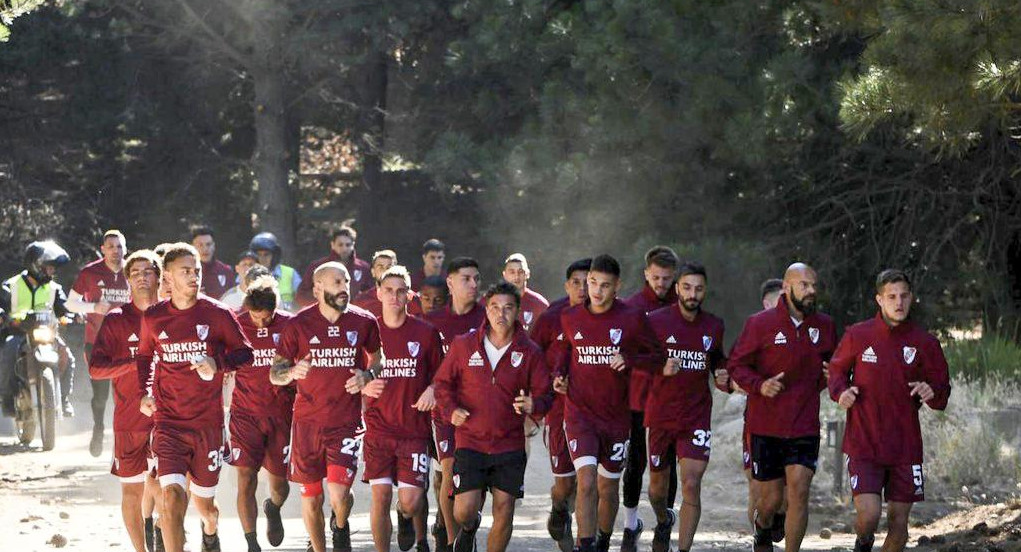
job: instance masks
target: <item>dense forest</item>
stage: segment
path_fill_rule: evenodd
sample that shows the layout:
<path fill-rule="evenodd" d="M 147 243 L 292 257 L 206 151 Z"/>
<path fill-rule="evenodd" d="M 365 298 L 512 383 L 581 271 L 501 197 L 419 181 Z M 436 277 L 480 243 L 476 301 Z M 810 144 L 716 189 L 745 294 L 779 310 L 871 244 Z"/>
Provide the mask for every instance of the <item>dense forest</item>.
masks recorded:
<path fill-rule="evenodd" d="M 880 268 L 897 265 L 912 272 L 926 321 L 934 328 L 975 327 L 1017 335 L 1021 270 L 1021 154 L 1018 127 L 1021 111 L 1021 6 L 1014 0 L 776 0 L 736 1 L 512 0 L 498 2 L 433 0 L 0 0 L 0 243 L 0 269 L 16 271 L 24 244 L 38 237 L 54 237 L 74 252 L 76 265 L 92 259 L 103 228 L 121 228 L 134 248 L 183 237 L 189 224 L 206 223 L 217 229 L 220 255 L 230 263 L 255 231 L 271 230 L 281 237 L 287 262 L 298 267 L 326 251 L 328 228 L 354 218 L 361 255 L 392 246 L 407 264 L 418 265 L 418 245 L 431 236 L 447 241 L 450 253 L 477 255 L 490 282 L 508 253 L 520 250 L 531 259 L 536 287 L 555 297 L 568 260 L 607 251 L 624 260 L 632 289 L 640 283 L 641 255 L 652 244 L 664 243 L 708 265 L 712 292 L 707 306 L 735 324 L 756 305 L 758 283 L 799 259 L 819 268 L 826 309 L 845 323 L 873 312 L 871 279 Z"/>

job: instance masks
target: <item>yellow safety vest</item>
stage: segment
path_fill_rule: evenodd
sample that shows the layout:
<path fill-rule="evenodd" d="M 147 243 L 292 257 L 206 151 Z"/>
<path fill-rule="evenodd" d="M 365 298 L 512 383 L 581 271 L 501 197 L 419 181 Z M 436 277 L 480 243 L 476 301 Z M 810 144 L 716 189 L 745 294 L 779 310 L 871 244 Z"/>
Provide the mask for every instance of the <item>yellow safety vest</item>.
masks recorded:
<path fill-rule="evenodd" d="M 279 289 L 282 302 L 283 302 L 289 305 L 293 304 L 295 297 L 294 283 L 295 269 L 286 265 L 280 264 L 280 268 Z"/>
<path fill-rule="evenodd" d="M 29 311 L 51 311 L 55 302 L 56 294 L 56 286 L 50 281 L 32 291 L 21 273 L 10 278 L 5 282 L 11 293 L 11 308 L 8 314 L 12 319 L 23 320 Z"/>

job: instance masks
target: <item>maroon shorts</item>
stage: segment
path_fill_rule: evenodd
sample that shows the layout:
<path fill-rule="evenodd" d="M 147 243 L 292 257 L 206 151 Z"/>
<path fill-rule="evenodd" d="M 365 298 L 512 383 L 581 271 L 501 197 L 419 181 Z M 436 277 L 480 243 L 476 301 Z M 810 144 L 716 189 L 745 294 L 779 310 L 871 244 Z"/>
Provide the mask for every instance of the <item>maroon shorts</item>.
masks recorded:
<path fill-rule="evenodd" d="M 259 417 L 240 412 L 232 412 L 230 418 L 230 454 L 226 462 L 232 466 L 256 469 L 263 467 L 271 474 L 281 477 L 286 477 L 290 448 L 290 420 L 282 417 Z"/>
<path fill-rule="evenodd" d="M 219 427 L 198 429 L 156 425 L 152 437 L 152 450 L 157 462 L 157 473 L 159 477 L 170 475 L 190 475 L 194 485 L 210 488 L 216 487 L 224 454 L 223 428 Z"/>
<path fill-rule="evenodd" d="M 708 461 L 710 456 L 711 430 L 670 430 L 658 428 L 648 428 L 646 436 L 650 470 L 659 471 L 671 468 L 668 464 L 661 462 L 661 458 L 666 458 L 672 447 L 678 459 L 684 458 L 702 461 Z"/>
<path fill-rule="evenodd" d="M 554 477 L 569 477 L 577 474 L 568 448 L 568 444 L 562 419 L 556 420 L 549 417 L 544 425 L 544 439 L 549 453 L 552 471 Z"/>
<path fill-rule="evenodd" d="M 327 478 L 328 482 L 335 483 L 350 487 L 354 481 L 357 470 L 358 457 L 362 439 L 357 435 L 358 426 L 325 427 L 313 422 L 305 422 L 294 420 L 292 424 L 290 469 L 289 480 L 302 484 L 321 484 L 323 478 Z"/>
<path fill-rule="evenodd" d="M 430 466 L 430 459 L 428 453 L 428 439 L 396 438 L 383 435 L 367 433 L 364 440 L 363 454 L 365 465 L 363 480 L 372 484 L 387 483 L 395 485 L 426 488 L 428 484 L 428 474 Z"/>
<path fill-rule="evenodd" d="M 617 429 L 611 428 L 603 428 L 584 420 L 576 419 L 566 419 L 565 424 L 565 432 L 568 443 L 568 448 L 575 468 L 579 469 L 589 465 L 597 464 L 600 475 L 610 478 L 617 478 L 621 476 L 628 453 L 630 430 L 629 426 Z"/>
<path fill-rule="evenodd" d="M 150 445 L 150 431 L 114 431 L 113 461 L 111 469 L 111 473 L 119 478 L 124 483 L 139 483 L 144 482 L 145 478 L 153 463 Z"/>
<path fill-rule="evenodd" d="M 455 426 L 447 422 L 441 422 L 433 419 L 435 450 L 436 448 L 437 459 L 441 461 L 454 458 L 455 442 Z"/>
<path fill-rule="evenodd" d="M 898 502 L 909 503 L 924 501 L 924 476 L 921 464 L 882 465 L 866 460 L 855 460 L 848 457 L 847 464 L 853 497 L 862 494 L 880 494 L 889 502 Z"/>

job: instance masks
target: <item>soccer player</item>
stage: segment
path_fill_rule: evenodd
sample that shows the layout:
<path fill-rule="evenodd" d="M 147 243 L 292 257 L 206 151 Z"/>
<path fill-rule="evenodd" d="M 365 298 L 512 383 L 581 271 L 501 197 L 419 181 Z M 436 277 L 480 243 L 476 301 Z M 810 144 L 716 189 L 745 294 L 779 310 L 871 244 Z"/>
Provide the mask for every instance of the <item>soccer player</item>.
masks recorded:
<path fill-rule="evenodd" d="M 637 516 L 647 458 L 646 435 L 644 424 L 644 410 L 650 388 L 651 376 L 643 371 L 632 370 L 629 393 L 629 405 L 631 412 L 631 434 L 623 480 L 624 529 L 621 552 L 635 552 L 638 540 L 644 528 L 644 522 Z M 644 285 L 640 291 L 622 301 L 626 304 L 647 314 L 656 310 L 676 304 L 677 300 L 675 285 L 679 260 L 677 254 L 668 246 L 658 245 L 648 250 L 645 256 Z M 674 451 L 670 450 L 662 460 L 669 470 L 668 508 L 673 509 L 677 490 L 677 467 Z"/>
<path fill-rule="evenodd" d="M 236 312 L 241 311 L 246 294 L 246 289 L 249 282 L 262 275 L 270 275 L 269 269 L 259 264 L 257 255 L 254 252 L 246 251 L 241 254 L 235 267 L 237 271 L 236 285 L 229 289 L 219 300 Z"/>
<path fill-rule="evenodd" d="M 123 274 L 126 243 L 124 235 L 118 230 L 109 230 L 104 233 L 101 249 L 102 258 L 86 265 L 79 274 L 71 289 L 66 304 L 68 311 L 86 315 L 86 327 L 84 345 L 86 359 L 91 358 L 91 351 L 104 316 L 107 312 L 131 300 L 129 288 Z M 91 407 L 93 418 L 93 431 L 89 449 L 92 456 L 97 457 L 102 453 L 105 409 L 110 392 L 110 381 L 91 379 L 92 391 Z M 70 402 L 70 380 L 65 387 L 62 380 L 65 416 L 73 415 Z"/>
<path fill-rule="evenodd" d="M 220 303 L 198 294 L 201 268 L 196 250 L 190 244 L 178 243 L 168 247 L 163 258 L 162 267 L 172 297 L 149 308 L 143 315 L 136 358 L 141 393 L 140 410 L 154 419 L 152 446 L 163 497 L 161 528 L 167 552 L 182 552 L 184 542 L 184 518 L 187 508 L 188 495 L 185 488 L 190 475 L 192 499 L 202 520 L 202 551 L 220 551 L 217 529 L 219 511 L 213 499 L 223 457 L 222 379 L 225 372 L 235 370 L 253 359 L 252 350 L 233 313 Z M 151 384 L 152 395 L 146 394 Z"/>
<path fill-rule="evenodd" d="M 461 527 L 454 548 L 455 552 L 474 552 L 476 548 L 475 535 L 481 522 L 481 509 L 485 491 L 491 492 L 493 524 L 488 537 L 487 552 L 504 552 L 510 540 L 516 499 L 523 497 L 526 458 L 523 415 L 543 416 L 551 404 L 550 374 L 543 353 L 516 321 L 520 304 L 519 290 L 511 284 L 503 282 L 490 286 L 485 295 L 486 322 L 479 331 L 455 339 L 435 381 L 437 398 L 441 412 L 456 428 L 454 470 L 454 518 Z"/>
<path fill-rule="evenodd" d="M 382 318 L 383 305 L 378 296 L 378 287 L 382 276 L 386 271 L 397 263 L 397 257 L 395 252 L 391 250 L 381 250 L 373 253 L 371 272 L 373 286 L 364 290 L 355 297 L 353 304 L 370 312 L 378 319 Z M 409 300 L 406 306 L 409 314 L 417 315 L 422 313 L 421 305 L 415 292 L 409 289 Z"/>
<path fill-rule="evenodd" d="M 757 493 L 754 548 L 755 552 L 772 551 L 772 520 L 783 504 L 786 484 L 787 511 L 785 526 L 787 552 L 799 551 L 807 527 L 810 484 L 817 466 L 820 438 L 819 393 L 825 384 L 823 370 L 835 347 L 836 329 L 832 319 L 817 311 L 816 293 L 817 275 L 807 264 L 795 263 L 788 268 L 783 279 L 783 292 L 776 307 L 750 316 L 734 345 L 728 364 L 728 372 L 739 387 L 748 393 L 747 422 L 750 439 L 752 474 Z"/>
<path fill-rule="evenodd" d="M 670 532 L 676 517 L 668 505 L 668 495 L 670 471 L 662 459 L 674 456 L 678 458 L 682 498 L 679 517 L 678 540 L 679 552 L 690 551 L 701 513 L 701 482 L 708 465 L 711 449 L 711 426 L 712 395 L 708 383 L 713 382 L 725 392 L 729 387 L 723 351 L 724 324 L 721 319 L 702 309 L 708 286 L 705 268 L 700 263 L 688 262 L 679 266 L 676 287 L 678 301 L 674 305 L 652 312 L 648 321 L 668 354 L 664 370 L 653 374 L 651 391 L 645 406 L 645 424 L 648 429 L 648 449 L 650 470 L 649 499 L 657 518 L 652 545 L 653 552 L 669 552 L 670 548 Z"/>
<path fill-rule="evenodd" d="M 152 251 L 142 250 L 129 255 L 125 263 L 124 274 L 131 290 L 131 301 L 107 313 L 99 330 L 89 358 L 89 374 L 95 380 L 112 380 L 114 393 L 114 459 L 111 473 L 120 479 L 122 494 L 121 514 L 135 552 L 144 552 L 155 537 L 152 517 L 158 492 L 156 482 L 150 474 L 151 456 L 149 442 L 152 420 L 140 412 L 138 406 L 142 397 L 134 357 L 137 352 L 143 311 L 155 303 L 160 273 L 159 260 Z"/>
<path fill-rule="evenodd" d="M 448 299 L 448 289 L 444 276 L 429 276 L 423 280 L 418 291 L 423 313 L 426 314 L 442 309 L 446 306 Z"/>
<path fill-rule="evenodd" d="M 442 359 L 442 343 L 436 329 L 426 322 L 408 315 L 410 278 L 404 266 L 389 267 L 379 278 L 378 297 L 382 305 L 380 332 L 384 360 L 378 378 L 387 382 L 379 398 L 367 398 L 364 418 L 367 430 L 364 439 L 365 478 L 371 486 L 372 498 L 370 517 L 377 552 L 389 552 L 392 531 L 389 510 L 393 497 L 393 486 L 398 488 L 398 545 L 401 550 L 408 550 L 417 543 L 417 551 L 429 550 L 426 535 L 427 489 L 430 463 L 428 451 L 432 432 L 430 411 L 436 406 L 432 382 Z M 419 518 L 419 523 L 413 527 L 414 518 Z"/>
<path fill-rule="evenodd" d="M 760 289 L 761 298 L 763 309 L 766 310 L 774 308 L 777 304 L 783 291 L 783 281 L 776 278 L 772 278 L 763 282 Z"/>
<path fill-rule="evenodd" d="M 351 296 L 355 297 L 361 292 L 374 286 L 370 274 L 370 264 L 358 257 L 355 249 L 358 233 L 353 227 L 345 223 L 335 229 L 330 236 L 330 251 L 328 255 L 312 262 L 305 270 L 301 285 L 298 290 L 298 300 L 300 305 L 304 306 L 315 302 L 313 291 L 312 277 L 317 267 L 329 261 L 339 262 L 345 265 L 351 278 Z"/>
<path fill-rule="evenodd" d="M 313 274 L 313 292 L 318 302 L 301 310 L 283 329 L 270 377 L 275 385 L 287 385 L 296 380 L 297 393 L 293 414 L 289 479 L 302 485 L 302 515 L 314 552 L 325 552 L 322 481 L 325 477 L 330 492 L 332 544 L 334 552 L 349 552 L 351 547 L 348 517 L 353 501 L 350 490 L 356 474 L 360 441 L 356 435 L 361 422 L 361 399 L 359 393 L 371 383 L 365 393 L 378 395 L 382 390 L 383 380 L 372 381 L 372 368 L 378 368 L 380 357 L 379 329 L 374 317 L 368 312 L 349 304 L 350 289 L 347 269 L 342 263 L 330 261 L 319 266 Z"/>
<path fill-rule="evenodd" d="M 445 258 L 446 248 L 444 243 L 438 239 L 432 238 L 423 243 L 421 251 L 423 264 L 422 268 L 411 275 L 412 289 L 416 292 L 420 292 L 422 284 L 427 278 L 434 277 L 445 278 L 446 274 L 443 271 L 443 265 Z"/>
<path fill-rule="evenodd" d="M 617 300 L 620 283 L 620 264 L 610 255 L 599 255 L 593 259 L 587 278 L 588 302 L 565 309 L 561 315 L 562 341 L 557 342 L 559 350 L 555 386 L 558 392 L 567 393 L 565 409 L 565 430 L 577 477 L 576 523 L 581 552 L 607 551 L 619 504 L 619 482 L 626 460 L 631 424 L 628 400 L 630 372 L 637 370 L 661 370 L 667 357 L 649 325 L 644 313 Z"/>
<path fill-rule="evenodd" d="M 901 270 L 887 269 L 876 277 L 876 301 L 880 309 L 876 316 L 847 328 L 829 366 L 829 394 L 848 413 L 843 445 L 857 514 L 855 552 L 871 552 L 875 535 L 882 513 L 882 498 L 887 501 L 888 532 L 882 548 L 883 552 L 902 552 L 908 540 L 908 520 L 913 503 L 924 500 L 923 449 L 918 413 L 923 404 L 934 410 L 945 410 L 951 391 L 947 363 L 938 340 L 909 318 L 914 297 L 909 277 Z"/>
<path fill-rule="evenodd" d="M 532 324 L 549 306 L 548 300 L 540 294 L 529 288 L 528 283 L 531 274 L 527 260 L 523 254 L 516 253 L 509 256 L 505 261 L 502 275 L 504 280 L 514 285 L 519 291 L 521 295 L 521 308 L 519 314 L 519 319 L 526 331 L 530 330 Z"/>
<path fill-rule="evenodd" d="M 485 308 L 478 304 L 478 293 L 480 282 L 479 264 L 474 258 L 458 257 L 451 260 L 448 265 L 446 283 L 451 299 L 447 306 L 426 316 L 426 320 L 436 327 L 442 339 L 445 353 L 455 338 L 478 329 L 485 319 Z M 453 515 L 453 503 L 448 498 L 453 491 L 454 435 L 455 430 L 449 418 L 442 418 L 436 410 L 433 417 L 435 449 L 441 468 L 440 484 L 436 485 L 437 499 L 440 508 L 437 522 L 432 531 L 437 541 L 437 552 L 442 552 L 452 547 L 459 528 Z M 446 527 L 446 539 L 443 538 L 441 525 Z"/>
<path fill-rule="evenodd" d="M 556 393 L 551 407 L 546 416 L 544 427 L 544 440 L 547 446 L 554 480 L 550 491 L 551 501 L 551 510 L 547 520 L 547 530 L 563 552 L 571 552 L 574 547 L 571 519 L 571 506 L 574 502 L 576 487 L 576 474 L 563 428 L 564 412 L 564 395 Z M 561 339 L 560 314 L 564 309 L 584 303 L 587 298 L 586 279 L 592 260 L 588 258 L 576 261 L 567 267 L 564 287 L 566 297 L 553 302 L 548 310 L 538 317 L 531 329 L 531 337 L 547 355 L 548 365 L 554 365 L 557 359 L 554 344 Z"/>
<path fill-rule="evenodd" d="M 215 254 L 216 250 L 215 238 L 211 228 L 204 226 L 192 228 L 191 234 L 192 238 L 191 243 L 199 253 L 202 266 L 202 280 L 200 291 L 212 298 L 220 299 L 235 281 L 234 269 L 216 258 Z"/>
<path fill-rule="evenodd" d="M 261 551 L 256 534 L 257 505 L 255 496 L 260 468 L 266 471 L 269 484 L 269 496 L 262 505 L 267 519 L 267 539 L 272 546 L 279 546 L 285 534 L 279 510 L 290 493 L 287 478 L 287 463 L 290 447 L 291 418 L 295 393 L 293 386 L 275 386 L 270 382 L 269 373 L 284 326 L 293 316 L 278 309 L 277 283 L 270 275 L 266 274 L 248 284 L 244 301 L 244 311 L 238 314 L 238 320 L 245 335 L 252 345 L 255 360 L 236 370 L 230 410 L 230 455 L 227 462 L 238 470 L 237 509 L 249 552 Z"/>

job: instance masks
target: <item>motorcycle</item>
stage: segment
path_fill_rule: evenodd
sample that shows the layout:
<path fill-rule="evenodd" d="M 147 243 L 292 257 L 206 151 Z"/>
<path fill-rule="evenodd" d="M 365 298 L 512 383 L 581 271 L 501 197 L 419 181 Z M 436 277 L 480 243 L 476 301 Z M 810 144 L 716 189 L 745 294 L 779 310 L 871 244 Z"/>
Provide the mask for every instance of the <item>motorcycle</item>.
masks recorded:
<path fill-rule="evenodd" d="M 38 428 L 42 443 L 42 450 L 47 451 L 54 449 L 56 438 L 56 422 L 61 399 L 58 377 L 60 355 L 57 347 L 59 321 L 54 313 L 45 311 L 30 311 L 18 325 L 22 335 L 15 335 L 11 339 L 22 339 L 15 362 L 12 389 L 16 432 L 20 443 L 27 445 L 33 440 Z"/>

